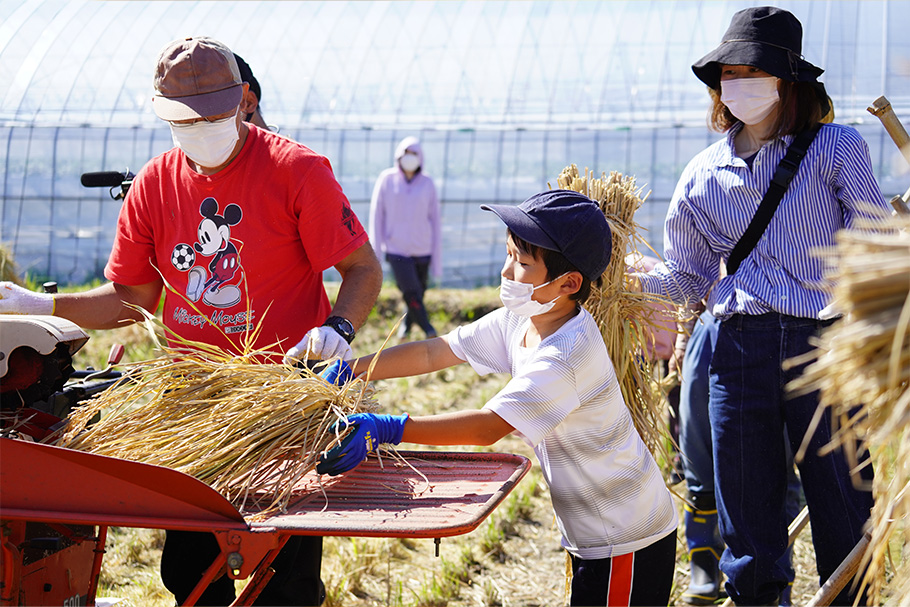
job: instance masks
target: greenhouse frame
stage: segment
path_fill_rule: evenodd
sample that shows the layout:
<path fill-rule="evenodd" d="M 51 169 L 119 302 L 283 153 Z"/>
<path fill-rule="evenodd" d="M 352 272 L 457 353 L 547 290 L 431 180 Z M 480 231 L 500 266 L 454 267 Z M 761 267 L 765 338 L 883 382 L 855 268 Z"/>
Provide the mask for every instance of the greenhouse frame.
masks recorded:
<path fill-rule="evenodd" d="M 263 89 L 261 107 L 266 121 L 281 133 L 327 156 L 356 213 L 365 224 L 373 185 L 401 139 L 412 134 L 423 142 L 426 171 L 436 182 L 443 208 L 443 286 L 469 287 L 497 282 L 502 256 L 502 227 L 493 215 L 478 210 L 482 203 L 516 203 L 550 186 L 566 165 L 634 176 L 647 198 L 637 218 L 647 241 L 660 253 L 663 220 L 678 177 L 691 157 L 721 135 L 706 128 L 707 93 L 690 66 L 718 43 L 734 12 L 756 2 L 690 0 L 387 2 L 108 2 L 28 0 L 0 3 L 0 180 L 0 238 L 25 273 L 67 285 L 102 277 L 121 203 L 104 188 L 83 188 L 79 175 L 94 171 L 138 171 L 149 159 L 173 146 L 168 126 L 151 111 L 152 75 L 157 52 L 169 41 L 185 35 L 208 35 L 223 41 L 250 64 Z M 856 127 L 868 142 L 876 176 L 887 198 L 910 187 L 910 169 L 868 106 L 885 95 L 904 124 L 910 124 L 910 40 L 903 29 L 910 20 L 910 2 L 893 0 L 849 1 L 778 2 L 797 16 L 804 26 L 803 56 L 826 70 L 822 78 L 835 105 L 836 121 Z"/>

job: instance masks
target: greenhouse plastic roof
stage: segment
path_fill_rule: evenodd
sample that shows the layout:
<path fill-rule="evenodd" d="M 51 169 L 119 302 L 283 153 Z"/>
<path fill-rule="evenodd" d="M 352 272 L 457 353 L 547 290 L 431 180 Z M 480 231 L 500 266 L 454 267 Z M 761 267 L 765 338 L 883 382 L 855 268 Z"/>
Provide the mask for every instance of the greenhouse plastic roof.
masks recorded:
<path fill-rule="evenodd" d="M 707 98 L 689 65 L 717 44 L 734 11 L 757 2 L 686 1 L 520 2 L 162 2 L 4 1 L 0 10 L 0 123 L 29 124 L 143 125 L 156 122 L 150 103 L 153 67 L 159 50 L 170 40 L 185 35 L 208 35 L 222 40 L 249 62 L 263 89 L 262 109 L 268 120 L 290 126 L 361 127 L 393 125 L 434 125 L 441 128 L 527 127 L 565 125 L 577 128 L 650 124 L 703 124 Z M 826 70 L 823 78 L 839 112 L 839 118 L 863 115 L 869 99 L 885 94 L 899 112 L 910 106 L 910 36 L 903 30 L 910 21 L 910 1 L 850 1 L 778 2 L 796 14 L 805 27 L 803 55 Z"/>

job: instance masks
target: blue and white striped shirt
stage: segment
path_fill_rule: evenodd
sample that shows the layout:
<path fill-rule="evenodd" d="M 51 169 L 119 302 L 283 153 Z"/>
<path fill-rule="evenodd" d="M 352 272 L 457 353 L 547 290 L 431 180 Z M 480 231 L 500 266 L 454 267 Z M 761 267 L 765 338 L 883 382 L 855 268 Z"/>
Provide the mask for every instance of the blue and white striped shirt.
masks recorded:
<path fill-rule="evenodd" d="M 794 136 L 786 136 L 769 142 L 758 151 L 750 170 L 745 161 L 735 155 L 734 138 L 742 124 L 730 129 L 726 137 L 697 155 L 684 170 L 672 198 L 665 224 L 665 262 L 647 274 L 638 274 L 644 292 L 668 295 L 678 303 L 698 301 L 708 295 L 708 308 L 718 319 L 737 314 L 757 315 L 772 312 L 813 319 L 828 304 L 830 293 L 820 287 L 825 266 L 824 259 L 812 253 L 813 248 L 833 246 L 837 230 L 853 227 L 858 217 L 871 217 L 870 207 L 877 207 L 887 214 L 889 210 L 872 172 L 868 146 L 856 130 L 840 124 L 825 124 L 809 149 L 763 236 L 734 274 L 718 280 L 721 260 L 725 262 L 755 213 L 777 167 Z"/>

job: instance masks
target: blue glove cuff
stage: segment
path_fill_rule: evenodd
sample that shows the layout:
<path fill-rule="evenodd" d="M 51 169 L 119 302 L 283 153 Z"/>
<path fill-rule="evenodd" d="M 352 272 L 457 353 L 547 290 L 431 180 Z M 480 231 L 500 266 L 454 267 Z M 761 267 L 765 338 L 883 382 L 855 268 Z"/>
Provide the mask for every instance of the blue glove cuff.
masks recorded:
<path fill-rule="evenodd" d="M 396 445 L 401 443 L 404 427 L 409 417 L 408 414 L 401 415 L 377 414 L 373 414 L 375 421 L 377 433 L 376 440 L 381 444 L 387 443 Z"/>
<path fill-rule="evenodd" d="M 336 385 L 343 385 L 355 378 L 352 368 L 346 361 L 339 359 L 329 365 L 329 366 L 319 373 L 319 376 L 331 384 Z"/>

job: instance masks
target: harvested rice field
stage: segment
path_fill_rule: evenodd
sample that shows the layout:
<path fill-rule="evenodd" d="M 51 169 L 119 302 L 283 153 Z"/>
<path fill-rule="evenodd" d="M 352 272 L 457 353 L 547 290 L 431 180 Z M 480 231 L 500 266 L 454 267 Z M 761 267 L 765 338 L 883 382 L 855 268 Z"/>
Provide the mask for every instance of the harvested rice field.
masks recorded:
<path fill-rule="evenodd" d="M 432 539 L 325 538 L 322 575 L 328 591 L 327 606 L 534 606 L 563 605 L 565 598 L 565 552 L 561 549 L 545 483 L 536 465 L 495 512 L 472 533 L 442 540 L 437 558 Z M 98 597 L 119 598 L 123 607 L 171 607 L 174 598 L 161 585 L 158 569 L 164 534 L 161 530 L 111 529 Z M 466 364 L 428 376 L 377 382 L 375 397 L 382 412 L 428 414 L 480 406 L 506 383 L 505 377 L 478 377 Z M 440 333 L 479 316 L 500 305 L 496 289 L 485 288 L 466 291 L 432 290 L 427 293 L 427 306 Z M 77 358 L 77 368 L 102 365 L 112 342 L 121 340 L 134 361 L 152 357 L 144 330 L 136 326 L 96 334 Z M 402 308 L 394 285 L 386 284 L 369 322 L 358 334 L 354 354 L 375 351 L 390 332 Z M 795 605 L 806 604 L 818 588 L 809 525 L 798 537 L 793 559 L 798 574 L 792 597 Z M 686 583 L 688 567 L 683 534 L 680 528 L 676 574 L 671 604 L 683 604 L 680 598 Z M 508 436 L 490 450 L 522 454 L 535 462 L 532 451 L 520 440 Z"/>

